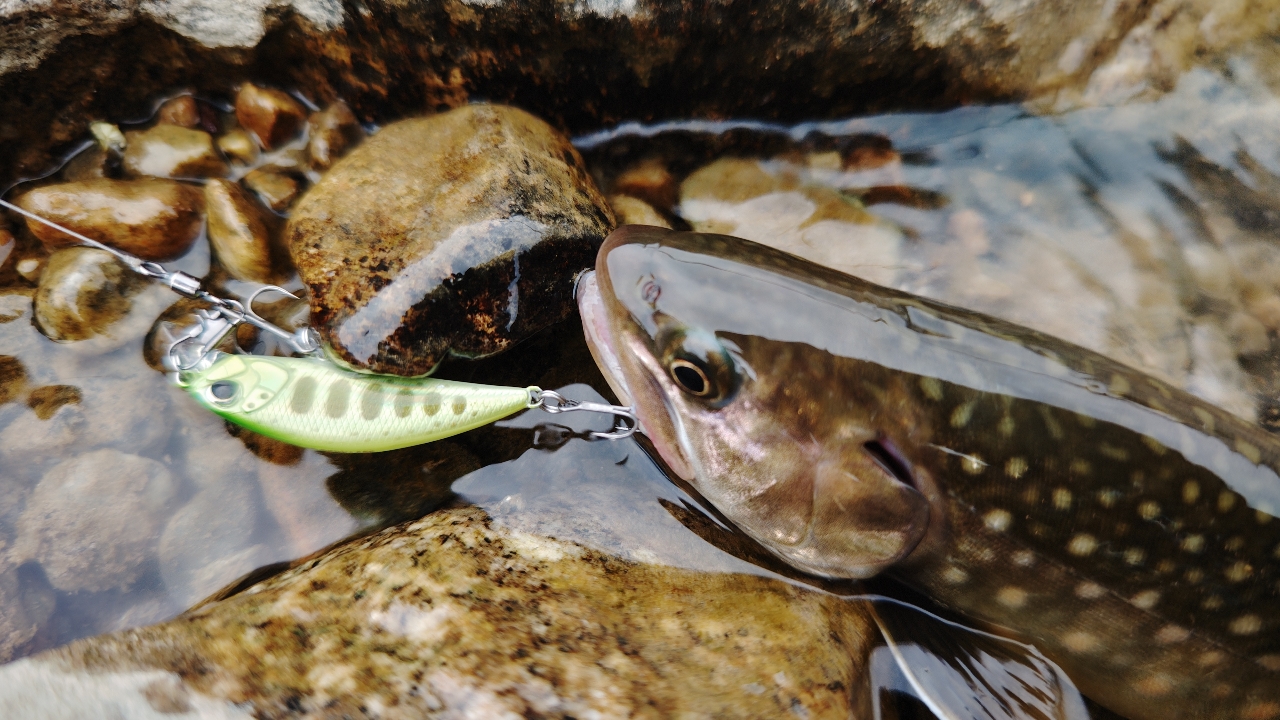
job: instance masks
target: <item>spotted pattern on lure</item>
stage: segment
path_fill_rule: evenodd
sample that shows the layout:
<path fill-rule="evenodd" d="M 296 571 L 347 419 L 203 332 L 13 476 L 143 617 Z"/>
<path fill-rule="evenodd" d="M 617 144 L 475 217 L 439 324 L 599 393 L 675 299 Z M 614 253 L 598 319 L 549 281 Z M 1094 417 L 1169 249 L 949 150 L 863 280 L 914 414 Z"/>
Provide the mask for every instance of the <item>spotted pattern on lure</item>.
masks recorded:
<path fill-rule="evenodd" d="M 741 529 L 784 560 L 810 573 L 859 578 L 887 571 L 971 619 L 992 623 L 1032 642 L 1063 668 L 1087 695 L 1133 720 L 1280 719 L 1280 439 L 1185 392 L 1084 349 L 1025 328 L 878 286 L 737 238 L 630 227 L 615 232 L 602 248 L 595 275 L 580 283 L 580 305 L 593 352 L 620 396 L 629 397 L 646 432 L 666 461 Z"/>
<path fill-rule="evenodd" d="M 538 388 L 500 387 L 428 378 L 410 379 L 347 372 L 321 359 L 222 354 L 204 371 L 182 374 L 181 383 L 196 400 L 218 415 L 255 432 L 298 446 L 334 452 L 374 452 L 401 448 L 441 439 L 491 423 L 524 409 L 535 407 Z"/>

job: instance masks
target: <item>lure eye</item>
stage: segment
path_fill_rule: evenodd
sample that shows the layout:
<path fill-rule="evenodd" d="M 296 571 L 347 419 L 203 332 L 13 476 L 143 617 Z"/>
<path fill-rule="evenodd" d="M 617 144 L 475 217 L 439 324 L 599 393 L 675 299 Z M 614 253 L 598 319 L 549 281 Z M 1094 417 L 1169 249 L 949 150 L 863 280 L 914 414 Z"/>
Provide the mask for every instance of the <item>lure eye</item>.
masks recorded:
<path fill-rule="evenodd" d="M 209 389 L 212 396 L 216 401 L 225 402 L 230 400 L 236 395 L 237 389 L 237 385 L 234 381 L 218 381 L 212 384 Z"/>
<path fill-rule="evenodd" d="M 670 371 L 673 378 L 680 387 L 694 396 L 702 397 L 707 395 L 711 390 L 711 383 L 705 371 L 690 361 L 682 359 L 677 359 L 672 362 Z"/>

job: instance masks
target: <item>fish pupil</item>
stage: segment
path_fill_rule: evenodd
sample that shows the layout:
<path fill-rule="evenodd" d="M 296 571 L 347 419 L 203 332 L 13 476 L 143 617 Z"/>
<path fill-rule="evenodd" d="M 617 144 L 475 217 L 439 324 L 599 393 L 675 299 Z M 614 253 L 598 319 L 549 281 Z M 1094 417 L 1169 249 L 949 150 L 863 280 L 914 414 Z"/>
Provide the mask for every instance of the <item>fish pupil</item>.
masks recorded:
<path fill-rule="evenodd" d="M 210 393 L 216 399 L 222 401 L 230 400 L 235 395 L 236 389 L 236 383 L 228 381 L 220 381 L 213 383 L 210 387 Z"/>
<path fill-rule="evenodd" d="M 709 382 L 705 373 L 695 365 L 687 361 L 677 360 L 672 364 L 671 373 L 675 381 L 688 392 L 697 396 L 702 396 L 707 394 L 709 390 Z"/>

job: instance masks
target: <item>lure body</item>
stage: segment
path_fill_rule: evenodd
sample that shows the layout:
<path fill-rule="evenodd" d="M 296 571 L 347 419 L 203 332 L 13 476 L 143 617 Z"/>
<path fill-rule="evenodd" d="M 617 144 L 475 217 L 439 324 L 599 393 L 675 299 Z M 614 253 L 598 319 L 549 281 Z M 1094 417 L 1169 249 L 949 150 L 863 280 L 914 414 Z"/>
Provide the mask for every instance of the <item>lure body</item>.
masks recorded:
<path fill-rule="evenodd" d="M 298 446 L 332 452 L 375 452 L 402 448 L 446 438 L 490 423 L 536 405 L 539 389 L 482 385 L 429 378 L 411 379 L 349 372 L 320 359 L 225 354 L 217 357 L 207 369 L 183 374 L 182 384 L 197 401 L 221 417 L 260 434 Z"/>

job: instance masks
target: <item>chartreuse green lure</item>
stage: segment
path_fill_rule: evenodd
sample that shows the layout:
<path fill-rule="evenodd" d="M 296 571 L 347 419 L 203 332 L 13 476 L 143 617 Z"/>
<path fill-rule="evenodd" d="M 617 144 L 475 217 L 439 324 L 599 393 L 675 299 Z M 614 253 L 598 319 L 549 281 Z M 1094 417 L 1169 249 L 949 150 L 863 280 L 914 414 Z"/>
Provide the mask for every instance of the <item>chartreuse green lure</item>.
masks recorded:
<path fill-rule="evenodd" d="M 336 452 L 375 452 L 402 448 L 445 438 L 494 422 L 522 410 L 546 405 L 543 391 L 533 386 L 524 388 L 482 385 L 429 378 L 414 379 L 355 373 L 318 358 L 277 357 L 218 353 L 206 369 L 181 373 L 179 382 L 198 402 L 229 421 L 266 436 L 303 447 Z"/>

